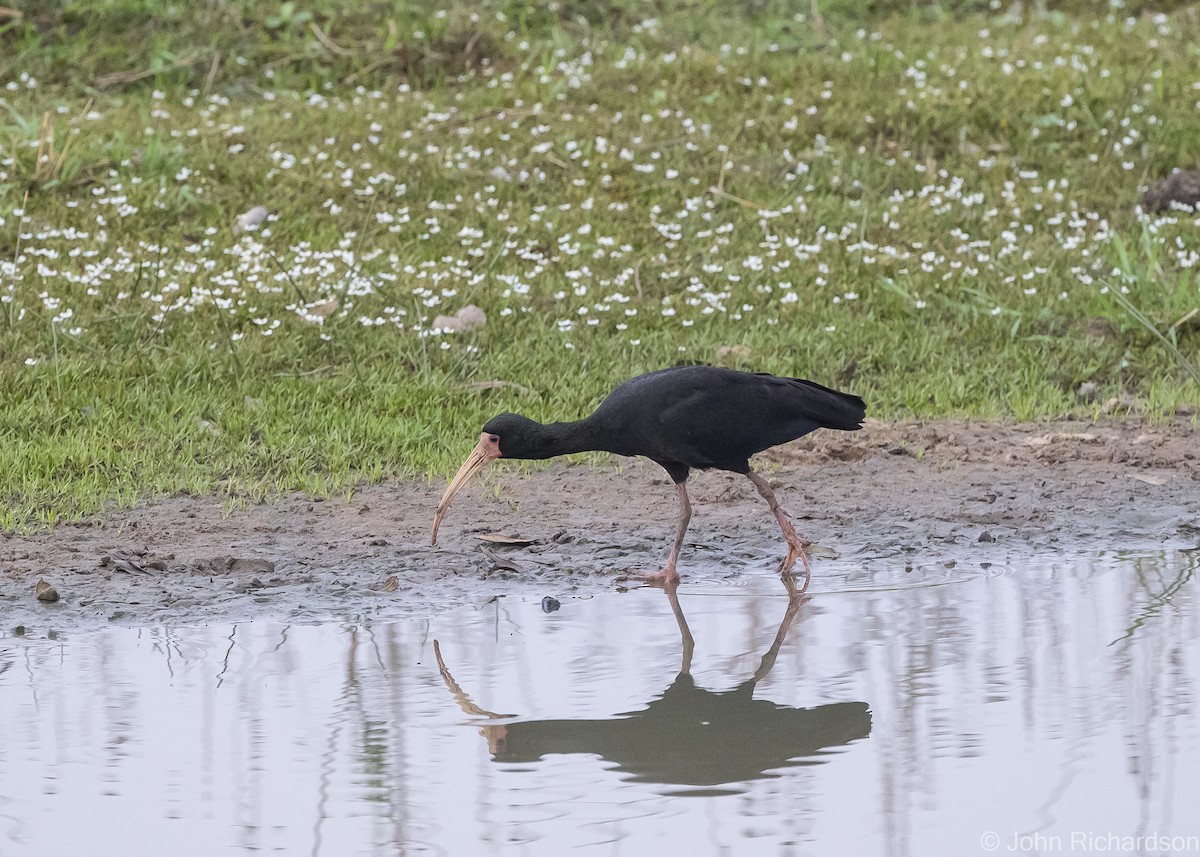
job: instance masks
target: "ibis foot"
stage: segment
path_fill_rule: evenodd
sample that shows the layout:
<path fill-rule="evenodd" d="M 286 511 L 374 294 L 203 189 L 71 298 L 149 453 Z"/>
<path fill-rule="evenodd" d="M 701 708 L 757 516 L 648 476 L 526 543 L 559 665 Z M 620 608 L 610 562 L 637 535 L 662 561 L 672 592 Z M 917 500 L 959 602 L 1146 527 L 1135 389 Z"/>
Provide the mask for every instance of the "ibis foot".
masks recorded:
<path fill-rule="evenodd" d="M 788 552 L 780 566 L 780 574 L 786 576 L 785 583 L 790 594 L 793 593 L 794 581 L 789 585 L 787 578 L 791 578 L 791 570 L 797 558 L 801 560 L 804 570 L 804 583 L 794 594 L 805 594 L 811 580 L 811 564 L 808 556 L 804 548 L 810 546 L 812 542 L 798 535 L 790 521 L 782 509 L 777 507 L 774 511 L 778 522 L 789 547 Z"/>
<path fill-rule="evenodd" d="M 780 567 L 780 575 L 790 595 L 804 595 L 811 581 L 811 566 L 810 561 L 800 542 L 794 543 L 789 543 L 789 550 Z M 804 570 L 804 577 L 803 584 L 796 589 L 795 579 L 791 571 L 797 558 L 801 559 Z"/>
<path fill-rule="evenodd" d="M 788 552 L 781 564 L 779 571 L 790 594 L 804 594 L 811 580 L 811 565 L 804 548 L 813 543 L 799 536 L 783 508 L 779 504 L 769 483 L 752 470 L 748 470 L 745 474 L 755 486 L 762 497 L 767 501 L 771 511 L 776 519 L 789 548 Z M 794 581 L 790 581 L 790 572 L 797 558 L 801 559 L 805 572 L 804 585 L 795 591 Z"/>
<path fill-rule="evenodd" d="M 680 580 L 680 576 L 673 563 L 656 572 L 633 573 L 624 578 L 641 581 L 645 586 L 664 589 L 676 587 Z"/>

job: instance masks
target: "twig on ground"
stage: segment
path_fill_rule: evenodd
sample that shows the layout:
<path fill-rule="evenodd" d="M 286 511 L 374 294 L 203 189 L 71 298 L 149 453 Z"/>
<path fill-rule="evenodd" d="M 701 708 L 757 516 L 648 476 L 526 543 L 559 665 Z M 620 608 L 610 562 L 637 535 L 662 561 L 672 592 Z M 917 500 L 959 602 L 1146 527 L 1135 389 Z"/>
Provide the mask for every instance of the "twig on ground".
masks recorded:
<path fill-rule="evenodd" d="M 156 75 L 178 70 L 192 66 L 201 59 L 197 56 L 178 60 L 170 65 L 137 71 L 124 71 L 112 73 L 98 77 L 92 82 L 94 87 L 103 89 L 112 86 L 129 84 Z"/>

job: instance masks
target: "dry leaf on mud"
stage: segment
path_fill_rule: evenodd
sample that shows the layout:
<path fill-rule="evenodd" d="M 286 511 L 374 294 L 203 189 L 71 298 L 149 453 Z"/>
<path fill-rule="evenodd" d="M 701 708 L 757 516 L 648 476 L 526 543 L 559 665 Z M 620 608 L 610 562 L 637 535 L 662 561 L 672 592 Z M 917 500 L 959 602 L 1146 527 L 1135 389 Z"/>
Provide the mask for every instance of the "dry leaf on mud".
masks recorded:
<path fill-rule="evenodd" d="M 322 323 L 330 317 L 340 306 L 339 300 L 335 297 L 329 299 L 315 304 L 308 308 L 305 314 L 305 319 L 312 323 Z"/>
<path fill-rule="evenodd" d="M 1124 411 L 1133 411 L 1137 404 L 1135 398 L 1127 394 L 1120 396 L 1111 398 L 1105 403 L 1101 409 L 1101 413 L 1106 415 Z"/>
<path fill-rule="evenodd" d="M 497 569 L 506 570 L 519 573 L 522 572 L 522 568 L 513 562 L 500 557 L 482 545 L 479 547 L 486 557 L 493 563 L 493 567 Z"/>
<path fill-rule="evenodd" d="M 50 584 L 43 579 L 40 579 L 35 586 L 35 595 L 38 600 L 44 602 L 51 603 L 59 601 L 59 594 L 54 586 Z"/>
<path fill-rule="evenodd" d="M 146 569 L 130 556 L 122 552 L 118 552 L 114 551 L 112 555 L 103 555 L 100 561 L 101 566 L 110 566 L 120 571 L 127 573 L 145 573 Z"/>
<path fill-rule="evenodd" d="M 1055 442 L 1072 441 L 1083 443 L 1103 443 L 1103 436 L 1088 432 L 1052 432 L 1027 438 L 1021 442 L 1024 446 L 1038 447 L 1047 445 Z"/>
<path fill-rule="evenodd" d="M 1154 486 L 1161 486 L 1166 484 L 1167 480 L 1164 478 L 1158 476 L 1138 474 L 1130 474 L 1130 478 Z"/>
<path fill-rule="evenodd" d="M 528 546 L 536 543 L 537 539 L 530 539 L 507 535 L 500 533 L 490 533 L 475 536 L 477 539 L 494 545 L 519 547 Z"/>

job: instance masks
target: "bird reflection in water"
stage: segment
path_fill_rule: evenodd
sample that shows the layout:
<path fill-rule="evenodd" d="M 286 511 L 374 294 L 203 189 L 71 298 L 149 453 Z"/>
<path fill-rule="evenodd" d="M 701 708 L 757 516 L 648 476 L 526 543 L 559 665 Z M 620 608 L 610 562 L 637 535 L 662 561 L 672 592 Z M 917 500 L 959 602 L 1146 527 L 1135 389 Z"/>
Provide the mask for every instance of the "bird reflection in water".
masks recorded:
<path fill-rule="evenodd" d="M 617 714 L 610 718 L 512 721 L 484 725 L 481 730 L 495 762 L 520 763 L 536 761 L 550 754 L 588 754 L 604 758 L 637 781 L 694 786 L 713 786 L 770 777 L 779 768 L 820 763 L 828 750 L 868 737 L 873 722 L 866 702 L 844 702 L 797 709 L 753 697 L 756 685 L 771 671 L 789 628 L 808 598 L 798 595 L 791 598 L 776 635 L 752 677 L 729 691 L 711 691 L 697 686 L 690 672 L 695 643 L 677 597 L 677 583 L 664 587 L 682 637 L 682 663 L 678 676 L 666 690 L 640 710 Z M 497 720 L 512 717 L 485 710 L 474 703 L 451 675 L 436 640 L 433 647 L 442 678 L 464 712 Z"/>

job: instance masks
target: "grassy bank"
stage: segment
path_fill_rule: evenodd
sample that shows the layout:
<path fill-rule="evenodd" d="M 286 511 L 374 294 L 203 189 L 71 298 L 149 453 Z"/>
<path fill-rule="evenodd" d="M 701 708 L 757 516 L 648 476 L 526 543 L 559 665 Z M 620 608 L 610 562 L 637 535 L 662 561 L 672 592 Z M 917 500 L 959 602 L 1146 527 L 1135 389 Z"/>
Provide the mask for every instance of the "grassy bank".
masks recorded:
<path fill-rule="evenodd" d="M 1194 166 L 1200 130 L 1200 6 L 1167 3 L 1106 10 L 1072 4 L 1022 18 L 981 4 L 821 3 L 801 16 L 783 4 L 569 3 L 532 10 L 516 3 L 463 4 L 415 14 L 409 4 L 366 2 L 164 4 L 161 0 L 111 0 L 105 3 L 17 4 L 0 24 L 0 528 L 55 522 L 156 493 L 218 490 L 253 499 L 292 489 L 339 491 L 365 479 L 446 473 L 490 414 L 513 408 L 538 418 L 576 418 L 628 375 L 682 361 L 705 361 L 809 377 L 862 394 L 876 418 L 971 416 L 1025 419 L 1098 413 L 1115 396 L 1156 417 L 1196 402 L 1200 340 L 1197 215 L 1175 211 L 1149 219 L 1134 212 L 1140 189 L 1177 166 Z M 440 332 L 433 320 L 471 302 L 487 312 L 487 324 L 467 333 Z M 240 215 L 261 204 L 271 215 L 254 229 L 235 228 Z"/>

